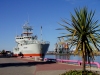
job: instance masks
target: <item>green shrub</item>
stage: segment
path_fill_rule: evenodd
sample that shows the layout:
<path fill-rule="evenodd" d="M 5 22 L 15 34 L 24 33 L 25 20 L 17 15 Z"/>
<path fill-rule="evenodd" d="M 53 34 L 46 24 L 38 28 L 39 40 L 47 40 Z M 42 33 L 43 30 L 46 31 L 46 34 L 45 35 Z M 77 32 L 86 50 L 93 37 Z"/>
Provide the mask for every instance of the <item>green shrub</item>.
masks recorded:
<path fill-rule="evenodd" d="M 77 70 L 69 70 L 71 71 L 67 71 L 64 73 L 59 75 L 100 75 L 96 72 L 89 71 L 85 70 L 87 71 Z"/>

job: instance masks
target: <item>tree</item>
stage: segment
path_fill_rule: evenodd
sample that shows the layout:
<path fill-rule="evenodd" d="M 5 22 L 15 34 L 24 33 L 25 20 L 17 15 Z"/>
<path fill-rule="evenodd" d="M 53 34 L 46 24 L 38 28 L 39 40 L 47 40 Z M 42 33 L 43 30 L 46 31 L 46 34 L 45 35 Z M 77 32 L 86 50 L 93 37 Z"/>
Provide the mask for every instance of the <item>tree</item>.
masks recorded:
<path fill-rule="evenodd" d="M 83 71 L 87 70 L 84 68 L 86 67 L 85 62 L 88 62 L 90 65 L 90 62 L 94 60 L 94 55 L 93 50 L 99 50 L 100 36 L 99 31 L 100 33 L 100 25 L 98 24 L 98 20 L 94 19 L 94 17 L 95 11 L 90 10 L 90 12 L 87 7 L 82 7 L 84 8 L 74 9 L 75 15 L 71 14 L 71 18 L 70 22 L 68 19 L 67 21 L 64 19 L 62 19 L 62 21 L 64 24 L 59 23 L 62 27 L 63 25 L 63 28 L 59 28 L 56 30 L 68 30 L 66 31 L 70 33 L 60 37 L 67 37 L 67 40 L 65 40 L 70 42 L 70 48 L 73 46 L 77 47 L 76 48 L 75 52 L 81 54 L 82 56 Z"/>
<path fill-rule="evenodd" d="M 5 50 L 1 50 L 3 51 L 1 52 L 3 56 L 6 56 L 6 51 Z"/>

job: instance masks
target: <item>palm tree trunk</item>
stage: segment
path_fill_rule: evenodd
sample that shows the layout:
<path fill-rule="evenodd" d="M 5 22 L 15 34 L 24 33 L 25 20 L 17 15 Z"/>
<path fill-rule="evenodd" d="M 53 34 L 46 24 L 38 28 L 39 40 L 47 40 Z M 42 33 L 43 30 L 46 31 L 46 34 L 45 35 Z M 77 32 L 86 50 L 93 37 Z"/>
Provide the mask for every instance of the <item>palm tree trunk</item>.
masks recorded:
<path fill-rule="evenodd" d="M 83 65 L 82 63 L 83 69 L 83 71 L 87 70 L 85 68 L 86 65 L 85 64 L 85 56 L 83 52 L 83 58 L 82 56 Z"/>
<path fill-rule="evenodd" d="M 83 41 L 83 54 L 82 58 L 83 64 L 83 71 L 87 70 L 85 69 L 86 65 L 85 66 L 86 59 L 86 55 L 85 57 L 86 52 L 85 49 L 85 45 Z"/>

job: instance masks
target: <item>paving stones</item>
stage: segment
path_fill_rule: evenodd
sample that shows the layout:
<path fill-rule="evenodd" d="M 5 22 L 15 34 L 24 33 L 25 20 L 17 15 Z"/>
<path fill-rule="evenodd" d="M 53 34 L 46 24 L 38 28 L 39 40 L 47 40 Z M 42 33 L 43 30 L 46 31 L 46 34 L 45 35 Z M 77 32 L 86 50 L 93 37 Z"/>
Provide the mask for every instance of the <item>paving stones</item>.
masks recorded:
<path fill-rule="evenodd" d="M 1 64 L 0 71 L 0 75 L 33 75 L 36 67 L 37 66 L 31 65 L 29 63 L 28 64 L 26 60 L 26 62 L 24 61 L 23 63 L 23 60 L 19 60 L 16 58 L 0 58 L 0 66 Z"/>

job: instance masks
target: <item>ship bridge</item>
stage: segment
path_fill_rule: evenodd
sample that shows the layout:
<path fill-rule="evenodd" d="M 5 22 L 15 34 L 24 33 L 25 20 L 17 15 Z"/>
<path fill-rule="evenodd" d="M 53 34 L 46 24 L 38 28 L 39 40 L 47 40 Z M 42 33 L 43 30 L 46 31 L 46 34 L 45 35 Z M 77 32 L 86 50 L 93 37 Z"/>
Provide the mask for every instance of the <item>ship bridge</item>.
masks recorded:
<path fill-rule="evenodd" d="M 23 26 L 23 34 L 21 35 L 26 36 L 33 36 L 30 34 L 34 34 L 31 32 L 33 29 L 31 25 L 30 27 L 28 22 L 24 24 L 26 25 Z"/>

